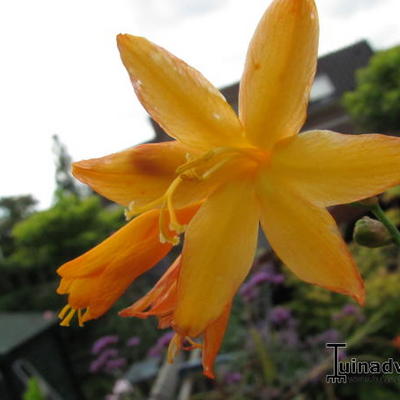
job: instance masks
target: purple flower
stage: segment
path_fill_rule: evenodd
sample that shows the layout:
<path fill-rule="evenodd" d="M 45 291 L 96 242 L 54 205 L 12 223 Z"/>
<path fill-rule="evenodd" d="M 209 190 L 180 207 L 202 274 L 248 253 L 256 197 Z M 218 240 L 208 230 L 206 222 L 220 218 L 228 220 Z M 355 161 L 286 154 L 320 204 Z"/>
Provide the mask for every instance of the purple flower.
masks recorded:
<path fill-rule="evenodd" d="M 292 328 L 288 328 L 290 329 L 286 329 L 279 332 L 279 337 L 282 343 L 290 347 L 296 347 L 299 343 L 299 338 L 297 332 Z"/>
<path fill-rule="evenodd" d="M 110 373 L 111 372 L 117 369 L 120 369 L 127 365 L 127 361 L 126 359 L 121 357 L 122 358 L 112 359 L 107 361 L 104 367 L 105 367 L 105 370 Z"/>
<path fill-rule="evenodd" d="M 345 305 L 340 312 L 337 313 L 332 316 L 332 319 L 336 320 L 340 320 L 347 317 L 354 317 L 360 322 L 364 320 L 364 317 L 361 310 L 357 305 L 353 304 L 350 303 Z"/>
<path fill-rule="evenodd" d="M 260 288 L 256 287 L 252 286 L 254 287 L 250 287 L 246 288 L 240 292 L 241 295 L 244 301 L 249 303 L 251 302 L 258 297 L 260 292 Z"/>
<path fill-rule="evenodd" d="M 258 295 L 259 291 L 258 290 L 258 286 L 259 286 L 266 282 L 275 284 L 279 284 L 283 282 L 284 278 L 282 274 L 278 274 L 271 268 L 265 268 L 257 272 L 252 275 L 249 280 L 242 285 L 239 291 L 239 293 L 246 301 L 250 301 L 254 299 Z"/>
<path fill-rule="evenodd" d="M 242 378 L 242 376 L 240 372 L 229 372 L 224 376 L 224 380 L 226 384 L 234 384 L 239 382 Z"/>
<path fill-rule="evenodd" d="M 153 357 L 157 357 L 161 355 L 165 348 L 173 337 L 175 332 L 171 331 L 167 332 L 159 338 L 154 346 L 149 349 L 148 356 Z"/>
<path fill-rule="evenodd" d="M 113 344 L 117 343 L 119 339 L 118 336 L 114 335 L 107 335 L 109 336 L 104 336 L 100 338 L 94 342 L 91 350 L 92 354 L 97 354 L 101 352 L 104 348 L 111 344 Z"/>
<path fill-rule="evenodd" d="M 290 310 L 286 308 L 281 306 L 277 306 L 270 311 L 269 315 L 269 319 L 273 324 L 278 325 L 282 325 L 288 322 L 292 317 L 291 312 Z"/>
<path fill-rule="evenodd" d="M 347 358 L 347 354 L 346 354 L 345 350 L 338 350 L 338 360 L 341 361 L 345 360 Z"/>
<path fill-rule="evenodd" d="M 340 338 L 340 334 L 337 330 L 333 329 L 329 329 L 317 335 L 308 338 L 307 342 L 312 345 L 318 345 L 324 343 L 334 343 L 338 342 Z"/>
<path fill-rule="evenodd" d="M 91 373 L 96 373 L 103 369 L 107 362 L 111 359 L 118 356 L 119 354 L 118 350 L 114 349 L 106 349 L 93 361 L 92 361 L 90 365 L 89 370 Z"/>
<path fill-rule="evenodd" d="M 354 304 L 347 304 L 343 307 L 342 311 L 344 314 L 349 315 L 353 315 L 359 312 L 360 311 L 359 307 Z"/>
<path fill-rule="evenodd" d="M 173 337 L 174 336 L 174 332 L 173 331 L 169 331 L 164 334 L 158 339 L 157 344 L 160 346 L 165 347 L 169 345 L 169 343 Z"/>
<path fill-rule="evenodd" d="M 95 374 L 93 373 L 98 373 L 102 368 L 104 364 L 105 363 L 98 359 L 95 360 L 90 363 L 89 370 L 89 372 Z"/>
<path fill-rule="evenodd" d="M 128 347 L 132 347 L 136 346 L 140 344 L 141 340 L 138 336 L 134 336 L 130 338 L 129 338 L 126 343 L 126 344 Z"/>
<path fill-rule="evenodd" d="M 282 274 L 276 274 L 271 277 L 271 283 L 278 284 L 282 284 L 284 281 L 284 275 Z"/>

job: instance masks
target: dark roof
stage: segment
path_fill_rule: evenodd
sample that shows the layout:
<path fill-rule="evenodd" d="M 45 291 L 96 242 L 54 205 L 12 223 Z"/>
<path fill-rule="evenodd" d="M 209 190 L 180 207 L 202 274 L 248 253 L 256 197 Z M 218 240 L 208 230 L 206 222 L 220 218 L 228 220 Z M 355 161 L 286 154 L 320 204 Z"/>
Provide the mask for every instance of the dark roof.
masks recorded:
<path fill-rule="evenodd" d="M 373 51 L 367 41 L 363 40 L 352 45 L 341 49 L 335 52 L 326 55 L 318 59 L 317 74 L 315 75 L 324 74 L 328 75 L 335 87 L 336 97 L 340 96 L 346 91 L 353 90 L 355 87 L 355 72 L 359 69 L 367 65 L 371 56 L 373 55 Z"/>

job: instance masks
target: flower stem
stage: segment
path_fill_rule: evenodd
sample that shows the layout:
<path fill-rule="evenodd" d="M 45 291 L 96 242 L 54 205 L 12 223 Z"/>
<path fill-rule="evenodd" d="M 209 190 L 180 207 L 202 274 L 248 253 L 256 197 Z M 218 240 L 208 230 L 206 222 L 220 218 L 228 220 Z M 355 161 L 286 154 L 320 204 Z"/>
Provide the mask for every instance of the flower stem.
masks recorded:
<path fill-rule="evenodd" d="M 369 207 L 371 212 L 375 215 L 378 220 L 385 226 L 390 233 L 392 237 L 395 244 L 399 247 L 400 247 L 400 233 L 398 229 L 395 224 L 392 223 L 387 217 L 385 213 L 378 202 L 375 204 Z"/>

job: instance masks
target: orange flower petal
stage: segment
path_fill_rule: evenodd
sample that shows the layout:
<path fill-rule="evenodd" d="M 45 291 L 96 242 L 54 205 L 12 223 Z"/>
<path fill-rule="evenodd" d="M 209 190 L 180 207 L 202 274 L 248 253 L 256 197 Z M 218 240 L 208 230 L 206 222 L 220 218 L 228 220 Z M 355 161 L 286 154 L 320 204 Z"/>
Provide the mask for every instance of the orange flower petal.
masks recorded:
<path fill-rule="evenodd" d="M 261 205 L 261 221 L 263 229 L 272 247 L 283 262 L 288 267 L 302 280 L 321 286 L 330 290 L 349 295 L 356 299 L 361 305 L 364 301 L 364 289 L 362 280 L 355 264 L 349 252 L 331 215 L 324 209 L 311 203 L 281 182 L 275 180 L 265 173 L 259 179 L 257 192 Z"/>
<path fill-rule="evenodd" d="M 175 330 L 183 336 L 196 337 L 204 331 L 206 327 L 220 316 L 225 306 L 229 303 L 250 269 L 254 255 L 257 239 L 259 210 L 254 196 L 253 180 L 243 179 L 228 183 L 220 188 L 208 198 L 191 222 L 187 228 L 182 256 L 182 265 L 178 283 L 178 299 L 173 326 Z"/>
<path fill-rule="evenodd" d="M 272 173 L 284 180 L 292 183 L 305 197 L 322 206 L 329 206 L 357 201 L 380 193 L 392 186 L 400 184 L 400 138 L 376 134 L 348 135 L 327 131 L 310 131 L 301 134 L 278 145 L 272 156 Z"/>
<path fill-rule="evenodd" d="M 124 151 L 106 156 L 74 163 L 72 171 L 73 175 L 82 182 L 90 186 L 94 190 L 108 199 L 126 206 L 133 200 L 138 205 L 143 205 L 163 195 L 171 182 L 176 176 L 176 169 L 186 161 L 187 148 L 178 142 L 165 142 L 161 143 L 140 145 Z"/>
<path fill-rule="evenodd" d="M 132 256 L 137 247 L 144 249 L 144 245 L 148 243 L 149 238 L 159 243 L 159 233 L 158 229 L 159 217 L 159 210 L 153 210 L 139 216 L 128 223 L 101 243 L 82 255 L 62 265 L 56 272 L 64 278 L 81 278 L 96 275 L 98 276 L 103 273 L 107 266 L 113 263 L 117 260 L 123 260 L 124 258 Z"/>
<path fill-rule="evenodd" d="M 145 318 L 150 315 L 155 315 L 164 313 L 170 311 L 172 306 L 176 301 L 176 296 L 177 280 L 181 264 L 181 255 L 175 261 L 168 269 L 152 289 L 144 296 L 130 306 L 119 312 L 119 315 L 126 317 L 140 317 Z"/>
<path fill-rule="evenodd" d="M 119 35 L 117 39 L 122 60 L 129 74 L 137 95 L 142 104 L 153 118 L 169 135 L 190 146 L 204 150 L 216 146 L 233 146 L 245 144 L 243 129 L 235 113 L 218 90 L 213 86 L 197 71 L 162 48 L 157 46 L 144 38 L 127 35 Z"/>
<path fill-rule="evenodd" d="M 269 149 L 280 139 L 297 134 L 305 120 L 309 94 L 316 69 L 318 42 L 318 18 L 314 0 L 275 0 L 267 10 L 259 24 L 249 47 L 245 68 L 240 87 L 239 104 L 239 114 L 249 140 L 256 145 Z"/>
<path fill-rule="evenodd" d="M 69 305 L 74 309 L 80 309 L 89 308 L 83 319 L 83 322 L 100 316 L 105 313 L 135 279 L 154 265 L 165 256 L 172 246 L 168 243 L 162 244 L 159 240 L 159 210 L 152 210 L 136 218 L 109 238 L 85 254 L 65 264 L 57 271 L 63 278 L 59 288 L 59 293 L 69 293 Z M 180 221 L 184 224 L 188 223 L 200 206 L 196 205 L 182 210 L 178 210 L 177 215 Z"/>
<path fill-rule="evenodd" d="M 202 356 L 203 372 L 207 377 L 211 379 L 215 379 L 214 366 L 215 360 L 217 356 L 221 346 L 222 342 L 228 323 L 232 304 L 230 302 L 225 308 L 221 316 L 208 326 L 204 334 L 204 342 Z"/>
<path fill-rule="evenodd" d="M 183 145 L 175 141 L 161 143 L 140 145 L 130 149 L 103 157 L 74 163 L 72 173 L 78 179 L 106 198 L 126 206 L 133 202 L 136 207 L 141 207 L 159 198 L 163 195 L 177 175 L 176 169 L 187 162 L 186 156 L 188 149 Z M 227 165 L 227 167 L 218 171 L 209 178 L 204 180 L 188 179 L 182 182 L 174 193 L 173 200 L 174 207 L 181 208 L 205 199 L 225 177 L 232 175 L 236 165 Z M 199 154 L 191 151 L 191 155 L 195 157 Z M 235 169 L 243 169 L 241 165 L 237 165 Z"/>
<path fill-rule="evenodd" d="M 64 294 L 69 294 L 68 299 L 68 304 L 74 309 L 85 309 L 91 302 L 93 297 L 93 293 L 97 290 L 98 283 L 98 279 L 91 277 L 84 277 L 86 278 L 74 279 L 73 278 L 72 283 L 69 288 Z"/>

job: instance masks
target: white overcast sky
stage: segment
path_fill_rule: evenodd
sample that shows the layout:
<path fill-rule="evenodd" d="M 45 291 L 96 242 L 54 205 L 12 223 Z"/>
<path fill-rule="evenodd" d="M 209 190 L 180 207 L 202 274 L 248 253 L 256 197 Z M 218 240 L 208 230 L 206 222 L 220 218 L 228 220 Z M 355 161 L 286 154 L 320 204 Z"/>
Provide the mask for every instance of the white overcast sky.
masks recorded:
<path fill-rule="evenodd" d="M 235 82 L 240 78 L 247 46 L 258 20 L 271 0 L 0 0 L 0 196 L 14 195 L 31 193 L 40 200 L 40 207 L 46 207 L 51 203 L 54 186 L 54 167 L 50 136 L 57 133 L 66 145 L 74 160 L 95 157 L 118 151 L 148 139 L 153 135 L 145 113 L 135 98 L 126 73 L 121 64 L 115 43 L 115 35 L 121 32 L 144 36 L 164 47 L 198 69 L 218 87 Z M 376 50 L 386 48 L 400 43 L 400 0 L 317 0 L 321 24 L 320 55 L 366 38 Z"/>

